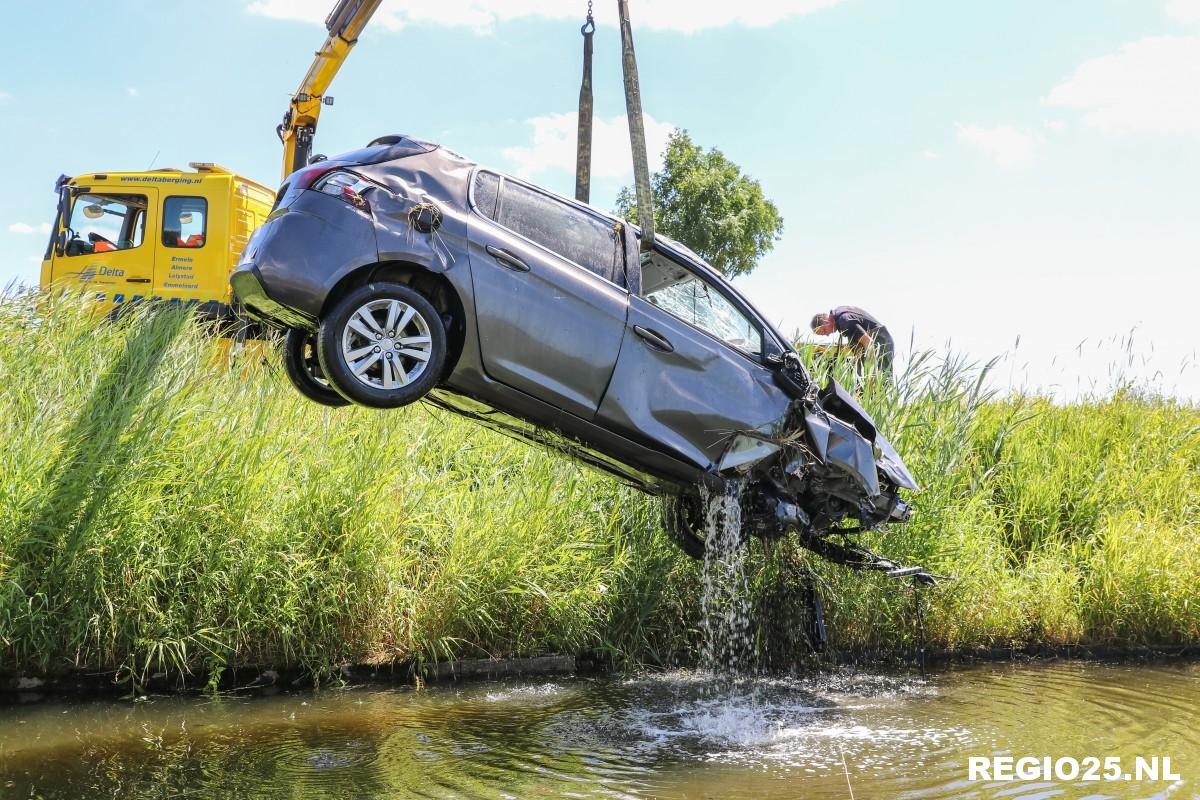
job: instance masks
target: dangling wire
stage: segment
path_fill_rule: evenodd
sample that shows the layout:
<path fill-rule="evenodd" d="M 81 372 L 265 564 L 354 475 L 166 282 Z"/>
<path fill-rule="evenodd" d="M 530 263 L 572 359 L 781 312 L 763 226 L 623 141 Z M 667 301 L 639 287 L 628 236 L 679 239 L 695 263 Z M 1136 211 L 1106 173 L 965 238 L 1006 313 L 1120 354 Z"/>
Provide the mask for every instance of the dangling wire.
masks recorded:
<path fill-rule="evenodd" d="M 581 33 L 584 39 L 583 66 L 583 74 L 579 97 L 577 141 L 576 200 L 587 204 L 590 200 L 590 184 L 593 114 L 592 70 L 594 24 L 592 0 L 589 0 L 586 21 L 581 28 Z"/>

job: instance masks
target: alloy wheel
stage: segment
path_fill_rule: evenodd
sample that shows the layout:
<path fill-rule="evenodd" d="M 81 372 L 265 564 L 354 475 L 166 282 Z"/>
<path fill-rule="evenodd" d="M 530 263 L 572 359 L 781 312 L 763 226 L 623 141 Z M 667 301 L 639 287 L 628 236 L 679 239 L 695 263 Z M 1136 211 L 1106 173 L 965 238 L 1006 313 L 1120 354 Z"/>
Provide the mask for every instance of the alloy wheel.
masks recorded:
<path fill-rule="evenodd" d="M 399 299 L 387 298 L 367 302 L 352 313 L 342 331 L 341 340 L 342 354 L 350 371 L 358 381 L 369 387 L 390 390 L 404 387 L 418 380 L 425 371 L 433 352 L 433 342 L 430 332 L 430 324 L 417 309 Z"/>

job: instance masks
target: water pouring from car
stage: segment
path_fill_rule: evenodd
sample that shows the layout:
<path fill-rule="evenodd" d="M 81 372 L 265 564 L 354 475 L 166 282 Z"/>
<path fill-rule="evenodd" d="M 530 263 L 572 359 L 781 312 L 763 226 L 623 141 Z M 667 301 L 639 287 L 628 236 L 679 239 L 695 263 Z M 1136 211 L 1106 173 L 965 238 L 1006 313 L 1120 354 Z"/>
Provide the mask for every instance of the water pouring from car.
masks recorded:
<path fill-rule="evenodd" d="M 736 677 L 751 667 L 750 663 L 753 653 L 750 594 L 746 570 L 747 549 L 743 540 L 741 505 L 741 483 L 731 480 L 722 491 L 714 493 L 705 488 L 701 492 L 706 527 L 705 550 L 702 571 L 701 609 L 704 638 L 701 664 L 705 670 L 719 676 Z"/>

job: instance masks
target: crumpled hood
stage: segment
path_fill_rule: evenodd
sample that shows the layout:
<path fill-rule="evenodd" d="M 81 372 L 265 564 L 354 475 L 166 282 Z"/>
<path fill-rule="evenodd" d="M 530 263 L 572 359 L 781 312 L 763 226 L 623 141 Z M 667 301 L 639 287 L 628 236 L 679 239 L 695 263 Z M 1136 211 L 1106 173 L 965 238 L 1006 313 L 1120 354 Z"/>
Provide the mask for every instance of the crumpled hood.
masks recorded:
<path fill-rule="evenodd" d="M 889 440 L 880 432 L 871 417 L 842 385 L 831 378 L 827 386 L 818 393 L 818 406 L 806 411 L 804 417 L 807 432 L 819 458 L 826 463 L 840 468 L 854 477 L 869 497 L 877 497 L 880 491 L 877 469 L 898 487 L 918 491 L 920 487 Z"/>

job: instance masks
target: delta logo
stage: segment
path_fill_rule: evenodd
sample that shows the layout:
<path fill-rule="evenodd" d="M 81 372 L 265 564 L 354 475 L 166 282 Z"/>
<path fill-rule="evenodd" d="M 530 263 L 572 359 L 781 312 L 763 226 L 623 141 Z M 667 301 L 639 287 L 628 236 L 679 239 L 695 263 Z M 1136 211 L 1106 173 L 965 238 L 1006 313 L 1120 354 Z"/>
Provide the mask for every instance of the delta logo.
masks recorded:
<path fill-rule="evenodd" d="M 124 269 L 102 266 L 90 265 L 82 270 L 70 274 L 83 282 L 90 282 L 94 280 L 98 277 L 124 277 L 126 273 Z"/>

